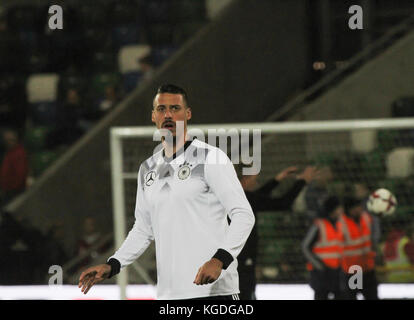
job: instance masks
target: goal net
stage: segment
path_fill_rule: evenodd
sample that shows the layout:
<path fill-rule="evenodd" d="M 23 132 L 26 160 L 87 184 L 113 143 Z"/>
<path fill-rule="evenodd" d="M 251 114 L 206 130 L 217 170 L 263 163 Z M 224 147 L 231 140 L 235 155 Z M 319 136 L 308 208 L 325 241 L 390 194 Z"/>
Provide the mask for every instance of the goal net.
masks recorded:
<path fill-rule="evenodd" d="M 310 165 L 321 167 L 321 176 L 303 189 L 288 212 L 259 212 L 256 218 L 259 237 L 257 276 L 258 283 L 305 283 L 309 280 L 305 259 L 301 250 L 301 243 L 323 195 L 332 194 L 339 196 L 352 195 L 364 199 L 374 190 L 381 187 L 388 189 L 394 193 L 398 201 L 397 210 L 392 216 L 378 219 L 381 230 L 378 249 L 378 265 L 386 265 L 387 257 L 387 242 L 395 235 L 411 237 L 414 242 L 414 161 L 414 118 L 395 119 L 347 120 L 304 122 L 225 124 L 211 125 L 197 125 L 189 126 L 189 130 L 196 129 L 205 133 L 205 141 L 221 148 L 228 153 L 234 164 L 241 160 L 232 156 L 232 142 L 223 148 L 216 137 L 209 142 L 208 133 L 211 129 L 225 137 L 248 132 L 247 137 L 244 141 L 249 143 L 250 154 L 260 152 L 260 172 L 258 178 L 259 184 L 265 183 L 283 169 L 289 166 L 297 166 L 299 171 Z M 116 249 L 121 245 L 133 223 L 137 181 L 137 174 L 140 163 L 153 154 L 154 149 L 160 142 L 154 140 L 155 127 L 120 127 L 111 129 L 111 153 L 113 196 L 113 211 L 115 242 Z M 128 283 L 152 283 L 156 281 L 155 258 L 153 246 L 143 260 L 139 259 L 133 266 L 129 266 L 118 275 L 117 282 L 120 286 L 122 299 L 126 297 L 125 289 Z M 273 192 L 273 196 L 282 196 L 292 185 L 294 178 L 290 178 L 283 181 Z M 390 275 L 394 271 L 386 268 L 377 274 L 381 282 L 393 281 Z M 414 282 L 414 272 L 407 272 L 403 282 Z M 253 151 L 255 142 L 261 145 Z M 258 134 L 260 141 L 256 139 Z"/>

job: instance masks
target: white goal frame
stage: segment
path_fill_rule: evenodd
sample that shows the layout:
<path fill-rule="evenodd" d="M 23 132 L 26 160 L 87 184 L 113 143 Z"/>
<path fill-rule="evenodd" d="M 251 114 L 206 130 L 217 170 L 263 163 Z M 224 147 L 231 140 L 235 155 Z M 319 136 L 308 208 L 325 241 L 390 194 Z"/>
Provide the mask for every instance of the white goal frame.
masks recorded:
<path fill-rule="evenodd" d="M 205 132 L 210 129 L 223 129 L 227 130 L 234 129 L 260 129 L 262 134 L 318 132 L 350 131 L 359 130 L 402 129 L 414 128 L 414 118 L 395 118 L 391 119 L 349 120 L 309 121 L 287 122 L 240 123 L 228 124 L 200 125 L 188 125 L 189 129 L 195 128 L 200 129 Z M 122 139 L 138 137 L 152 137 L 156 129 L 154 126 L 143 126 L 139 127 L 112 127 L 110 130 L 110 144 L 112 187 L 113 213 L 115 248 L 119 248 L 123 242 L 126 236 L 126 220 L 124 194 L 124 179 L 131 179 L 131 173 L 126 173 L 122 171 L 123 156 Z M 120 289 L 120 299 L 126 299 L 126 289 L 128 282 L 127 272 L 124 269 L 117 277 L 117 283 Z M 136 173 L 132 176 L 136 178 Z"/>

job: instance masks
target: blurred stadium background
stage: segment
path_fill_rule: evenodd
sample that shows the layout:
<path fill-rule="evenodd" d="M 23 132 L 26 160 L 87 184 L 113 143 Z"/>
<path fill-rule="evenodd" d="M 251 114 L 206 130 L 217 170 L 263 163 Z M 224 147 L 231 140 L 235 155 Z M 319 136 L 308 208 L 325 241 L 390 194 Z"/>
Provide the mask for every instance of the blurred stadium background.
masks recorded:
<path fill-rule="evenodd" d="M 17 129 L 30 160 L 26 190 L 7 202 L 3 201 L 0 225 L 0 298 L 14 298 L 13 294 L 1 294 L 18 286 L 48 285 L 50 265 L 63 266 L 65 285 L 77 284 L 79 273 L 85 266 L 103 262 L 113 251 L 113 233 L 109 133 L 111 126 L 150 126 L 151 101 L 157 86 L 168 81 L 187 88 L 194 115 L 192 124 L 395 118 L 414 117 L 414 32 L 414 3 L 410 1 L 371 0 L 349 1 L 309 0 L 209 0 L 53 1 L 63 8 L 64 30 L 49 30 L 48 23 L 50 1 L 3 0 L 0 5 L 0 127 Z M 352 193 L 364 198 L 369 190 L 381 186 L 394 192 L 400 203 L 394 217 L 381 220 L 382 231 L 378 265 L 387 271 L 379 273 L 381 284 L 414 283 L 414 272 L 407 272 L 404 277 L 396 276 L 387 264 L 388 247 L 406 236 L 414 244 L 414 165 L 414 130 L 377 130 L 357 135 L 321 135 L 317 137 L 299 134 L 268 142 L 264 148 L 262 182 L 286 166 L 294 164 L 302 167 L 312 163 L 328 168 L 322 188 L 342 195 Z M 258 280 L 263 291 L 296 285 L 297 298 L 304 297 L 308 275 L 300 245 L 307 228 L 307 216 L 311 209 L 304 190 L 290 212 L 261 213 L 257 221 L 260 235 Z M 152 284 L 157 280 L 153 249 L 146 252 L 137 265 L 127 267 L 131 284 Z M 348 8 L 356 3 L 364 9 L 364 30 L 350 30 Z M 126 165 L 128 172 L 136 171 L 140 160 L 148 154 L 131 146 Z M 126 182 L 125 197 L 128 217 L 132 219 L 136 184 L 131 180 Z M 4 143 L 0 154 L 7 154 Z M 400 297 L 413 297 L 410 292 Z"/>

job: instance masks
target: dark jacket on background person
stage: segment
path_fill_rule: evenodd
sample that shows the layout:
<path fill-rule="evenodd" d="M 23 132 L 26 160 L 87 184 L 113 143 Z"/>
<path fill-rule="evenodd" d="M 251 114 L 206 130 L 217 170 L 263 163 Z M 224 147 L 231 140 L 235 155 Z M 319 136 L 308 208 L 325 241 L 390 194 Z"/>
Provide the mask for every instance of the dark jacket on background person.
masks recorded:
<path fill-rule="evenodd" d="M 271 193 L 279 184 L 279 182 L 275 180 L 271 180 L 255 191 L 245 191 L 246 196 L 252 208 L 255 217 L 257 217 L 257 213 L 261 211 L 277 211 L 286 210 L 290 208 L 293 202 L 306 184 L 305 180 L 297 180 L 295 183 L 287 193 L 280 197 L 272 197 Z M 255 294 L 256 278 L 255 269 L 257 260 L 258 238 L 257 225 L 255 224 L 246 243 L 238 257 L 238 270 L 239 276 L 240 298 L 242 300 L 250 300 L 255 299 Z"/>
<path fill-rule="evenodd" d="M 277 211 L 288 210 L 292 205 L 294 201 L 306 184 L 305 180 L 297 180 L 288 192 L 282 196 L 278 197 L 272 197 L 271 193 L 279 184 L 277 180 L 272 179 L 255 191 L 245 191 L 246 196 L 256 217 L 257 217 L 257 212 L 264 211 Z M 251 259 L 254 266 L 256 263 L 257 256 L 258 238 L 257 227 L 256 223 L 246 243 L 238 257 L 239 265 L 249 259 Z"/>

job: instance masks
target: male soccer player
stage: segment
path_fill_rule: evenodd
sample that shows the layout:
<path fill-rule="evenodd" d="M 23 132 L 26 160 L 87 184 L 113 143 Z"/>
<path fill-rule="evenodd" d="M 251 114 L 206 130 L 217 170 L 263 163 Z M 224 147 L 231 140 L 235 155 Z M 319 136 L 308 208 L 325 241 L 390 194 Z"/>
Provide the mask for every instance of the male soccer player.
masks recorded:
<path fill-rule="evenodd" d="M 253 227 L 255 219 L 250 205 L 237 178 L 233 164 L 224 152 L 197 139 L 187 140 L 187 122 L 192 116 L 185 90 L 173 85 L 161 85 L 153 101 L 152 120 L 158 129 L 168 129 L 173 136 L 172 143 L 166 137 L 162 142 L 163 148 L 141 164 L 138 174 L 138 182 L 135 212 L 135 223 L 121 247 L 109 258 L 107 263 L 89 268 L 81 274 L 79 284 L 85 294 L 96 283 L 119 273 L 120 269 L 130 264 L 144 252 L 151 242 L 155 239 L 157 267 L 157 299 L 190 299 L 195 298 L 238 299 L 238 287 L 237 258 Z M 183 135 L 177 128 L 179 124 L 183 124 Z M 232 220 L 231 226 L 227 221 L 227 215 Z"/>

